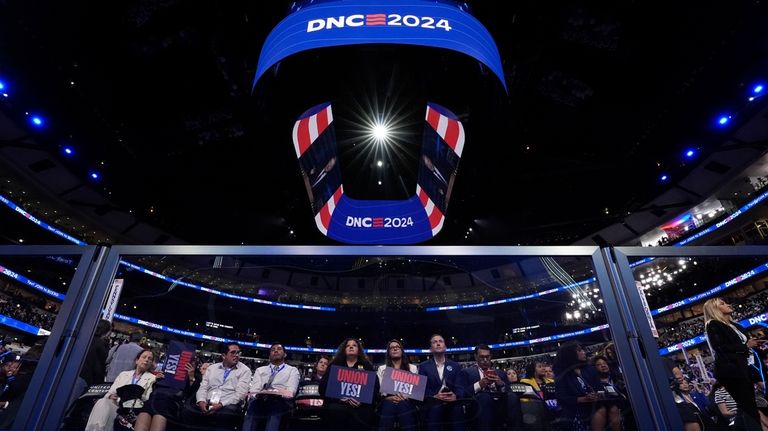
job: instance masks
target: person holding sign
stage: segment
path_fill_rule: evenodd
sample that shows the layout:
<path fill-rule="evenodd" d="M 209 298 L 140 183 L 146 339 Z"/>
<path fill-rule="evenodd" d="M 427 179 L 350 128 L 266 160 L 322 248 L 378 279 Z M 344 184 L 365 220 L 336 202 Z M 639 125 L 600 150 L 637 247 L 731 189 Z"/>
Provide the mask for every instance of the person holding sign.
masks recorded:
<path fill-rule="evenodd" d="M 441 335 L 435 334 L 430 339 L 430 350 L 432 358 L 420 364 L 418 368 L 419 374 L 427 376 L 427 383 L 423 408 L 424 419 L 427 431 L 440 431 L 445 423 L 450 424 L 450 429 L 457 431 L 465 430 L 465 420 L 462 405 L 459 401 L 463 396 L 462 388 L 456 385 L 456 379 L 462 366 L 446 357 L 446 347 L 444 339 Z"/>
<path fill-rule="evenodd" d="M 145 406 L 145 410 L 139 414 L 135 425 L 135 431 L 165 431 L 169 421 L 175 423 L 180 421 L 181 406 L 186 398 L 195 394 L 198 390 L 207 365 L 201 365 L 198 372 L 195 366 L 195 346 L 177 341 L 170 341 L 168 350 L 168 354 L 163 367 L 163 378 L 158 380 L 150 397 Z"/>
<path fill-rule="evenodd" d="M 379 383 L 373 372 L 374 378 L 369 381 L 364 373 L 348 373 L 346 369 L 373 371 L 373 366 L 365 353 L 361 342 L 353 338 L 347 338 L 338 348 L 330 364 L 331 368 L 323 377 L 319 386 L 320 393 L 324 395 L 324 402 L 325 418 L 329 424 L 323 426 L 324 429 L 341 431 L 364 430 L 370 430 L 375 429 L 376 421 L 372 399 L 365 403 L 361 401 L 364 389 L 372 389 L 372 393 L 375 398 L 379 391 Z"/>
<path fill-rule="evenodd" d="M 263 366 L 256 369 L 251 380 L 249 396 L 250 402 L 243 425 L 243 431 L 254 431 L 261 428 L 263 422 L 265 431 L 278 431 L 283 418 L 290 410 L 289 400 L 294 398 L 298 388 L 300 376 L 297 368 L 285 363 L 286 353 L 282 344 L 274 343 L 270 346 L 269 365 Z"/>
<path fill-rule="evenodd" d="M 388 431 L 394 429 L 396 420 L 399 424 L 399 429 L 404 431 L 411 430 L 415 430 L 417 425 L 416 408 L 415 404 L 410 400 L 410 394 L 403 391 L 399 391 L 392 394 L 387 394 L 381 393 L 383 398 L 380 407 L 379 431 Z M 393 339 L 388 342 L 385 358 L 385 364 L 378 368 L 377 373 L 380 384 L 382 384 L 385 370 L 387 367 L 416 374 L 418 370 L 414 364 L 410 364 L 407 355 L 405 355 L 402 344 L 398 339 Z"/>

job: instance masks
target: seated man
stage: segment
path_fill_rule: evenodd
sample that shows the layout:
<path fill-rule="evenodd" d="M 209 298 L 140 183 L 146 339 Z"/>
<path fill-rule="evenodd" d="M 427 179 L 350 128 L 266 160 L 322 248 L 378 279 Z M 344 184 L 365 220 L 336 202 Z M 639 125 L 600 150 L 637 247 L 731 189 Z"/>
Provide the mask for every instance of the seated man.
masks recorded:
<path fill-rule="evenodd" d="M 507 392 L 509 384 L 506 373 L 499 369 L 494 368 L 491 359 L 492 357 L 490 347 L 484 344 L 479 344 L 474 348 L 476 364 L 462 369 L 457 378 L 457 384 L 468 397 L 472 397 L 475 402 L 468 405 L 468 417 L 475 426 L 476 431 L 489 431 L 495 428 L 501 428 L 507 420 L 510 413 L 519 409 L 519 403 L 515 395 Z M 511 417 L 510 429 L 517 429 L 519 417 Z M 518 404 L 514 406 L 509 405 L 508 401 Z"/>
<path fill-rule="evenodd" d="M 465 429 L 463 408 L 459 400 L 463 395 L 462 388 L 456 384 L 456 378 L 461 368 L 457 362 L 451 360 L 446 357 L 446 346 L 442 335 L 435 334 L 430 339 L 430 350 L 432 358 L 419 364 L 418 370 L 419 374 L 427 376 L 427 381 L 422 409 L 426 431 L 440 431 L 446 423 L 450 429 L 456 431 L 461 431 Z"/>
<path fill-rule="evenodd" d="M 197 409 L 186 409 L 184 414 L 186 423 L 198 425 L 237 425 L 241 420 L 241 404 L 245 399 L 248 393 L 252 373 L 247 366 L 239 362 L 241 353 L 240 346 L 236 343 L 228 343 L 222 353 L 222 362 L 209 366 L 203 377 L 196 395 Z"/>
<path fill-rule="evenodd" d="M 243 426 L 243 431 L 254 431 L 263 427 L 267 431 L 279 431 L 282 418 L 290 411 L 289 401 L 295 397 L 298 388 L 300 376 L 298 369 L 285 363 L 286 352 L 280 343 L 273 343 L 270 348 L 269 360 L 270 364 L 256 369 L 251 380 L 249 396 L 251 400 Z"/>

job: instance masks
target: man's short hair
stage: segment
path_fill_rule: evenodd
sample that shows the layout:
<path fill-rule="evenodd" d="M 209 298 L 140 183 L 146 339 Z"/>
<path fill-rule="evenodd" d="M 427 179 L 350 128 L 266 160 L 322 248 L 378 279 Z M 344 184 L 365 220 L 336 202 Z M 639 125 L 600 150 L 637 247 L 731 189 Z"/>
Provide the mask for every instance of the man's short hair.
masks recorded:
<path fill-rule="evenodd" d="M 273 342 L 270 346 L 270 350 L 275 346 L 279 345 L 280 346 L 282 347 L 285 352 L 285 348 L 284 345 L 280 342 Z"/>
<path fill-rule="evenodd" d="M 231 346 L 237 346 L 238 350 L 242 347 L 236 342 L 230 342 L 228 343 L 222 344 L 220 348 L 220 353 L 223 355 L 227 354 Z"/>
<path fill-rule="evenodd" d="M 477 354 L 479 350 L 486 350 L 490 351 L 491 350 L 489 346 L 486 344 L 478 344 L 474 349 L 474 353 Z"/>

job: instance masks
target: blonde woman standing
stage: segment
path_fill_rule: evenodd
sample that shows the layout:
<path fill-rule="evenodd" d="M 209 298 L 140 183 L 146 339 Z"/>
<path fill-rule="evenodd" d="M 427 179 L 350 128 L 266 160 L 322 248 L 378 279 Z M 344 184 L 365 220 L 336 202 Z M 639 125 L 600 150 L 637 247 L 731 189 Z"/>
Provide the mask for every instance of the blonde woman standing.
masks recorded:
<path fill-rule="evenodd" d="M 752 349 L 766 343 L 762 340 L 750 339 L 732 318 L 733 308 L 719 297 L 706 301 L 703 308 L 707 340 L 715 359 L 714 373 L 717 381 L 721 383 L 736 402 L 740 418 L 736 419 L 743 422 L 744 429 L 751 430 L 761 430 L 760 419 L 756 403 L 754 383 L 759 380 L 761 363 L 753 353 Z"/>

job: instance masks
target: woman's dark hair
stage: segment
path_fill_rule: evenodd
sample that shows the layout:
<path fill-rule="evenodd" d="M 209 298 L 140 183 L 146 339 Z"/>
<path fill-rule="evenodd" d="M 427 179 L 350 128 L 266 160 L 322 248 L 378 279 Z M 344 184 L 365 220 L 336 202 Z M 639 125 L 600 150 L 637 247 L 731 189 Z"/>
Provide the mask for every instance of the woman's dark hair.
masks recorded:
<path fill-rule="evenodd" d="M 328 365 L 337 365 L 346 367 L 346 354 L 345 352 L 346 346 L 349 341 L 353 341 L 357 344 L 358 348 L 358 362 L 371 366 L 371 363 L 366 354 L 362 342 L 359 340 L 351 337 L 345 339 L 338 347 L 330 364 Z"/>
<path fill-rule="evenodd" d="M 386 366 L 390 367 L 394 367 L 393 362 L 390 356 L 389 349 L 390 344 L 394 343 L 398 344 L 401 350 L 402 354 L 400 369 L 410 371 L 409 362 L 408 356 L 405 354 L 404 347 L 401 341 L 396 339 L 393 339 L 387 342 L 387 347 L 385 355 L 385 362 Z"/>
<path fill-rule="evenodd" d="M 112 327 L 112 323 L 108 320 L 104 319 L 101 319 L 97 324 L 97 326 L 95 332 L 95 337 L 98 338 L 102 337 L 111 331 Z"/>
<path fill-rule="evenodd" d="M 582 368 L 587 364 L 584 362 L 579 360 L 578 352 L 584 348 L 578 343 L 573 342 L 562 345 L 558 350 L 553 370 L 556 376 L 560 376 L 572 372 L 576 369 Z"/>
<path fill-rule="evenodd" d="M 528 378 L 535 378 L 536 374 L 536 365 L 538 364 L 549 365 L 545 360 L 541 359 L 535 359 L 527 365 L 525 370 L 527 379 Z"/>

